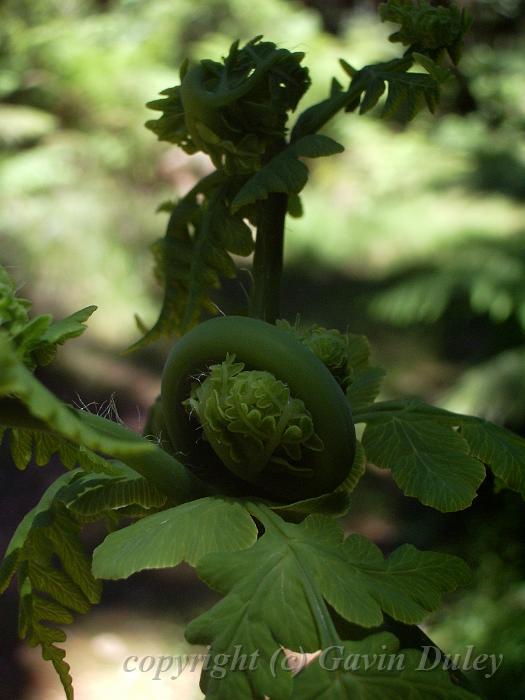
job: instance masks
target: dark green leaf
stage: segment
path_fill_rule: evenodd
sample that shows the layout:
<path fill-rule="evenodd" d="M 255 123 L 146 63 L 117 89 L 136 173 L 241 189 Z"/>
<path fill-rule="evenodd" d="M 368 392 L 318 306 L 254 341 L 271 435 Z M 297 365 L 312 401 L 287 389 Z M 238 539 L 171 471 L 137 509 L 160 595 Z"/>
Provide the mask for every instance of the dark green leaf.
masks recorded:
<path fill-rule="evenodd" d="M 297 140 L 276 156 L 258 172 L 250 178 L 237 194 L 232 203 L 232 211 L 236 211 L 245 206 L 266 198 L 272 193 L 281 192 L 289 194 L 298 194 L 307 182 L 308 174 L 308 167 L 298 159 L 302 157 L 311 158 L 333 155 L 343 150 L 342 146 L 328 137 L 321 135 L 310 135 Z"/>
<path fill-rule="evenodd" d="M 322 648 L 327 639 L 328 614 L 323 599 L 348 620 L 370 628 L 383 622 L 382 610 L 405 622 L 419 622 L 427 612 L 436 608 L 443 594 L 468 580 L 468 569 L 462 561 L 449 555 L 421 552 L 408 545 L 398 549 L 386 560 L 375 545 L 357 534 L 344 541 L 341 528 L 330 517 L 311 515 L 298 525 L 283 522 L 264 508 L 257 507 L 252 511 L 265 527 L 265 533 L 253 547 L 239 552 L 209 555 L 201 560 L 197 567 L 199 575 L 209 586 L 227 595 L 223 600 L 191 623 L 187 630 L 187 638 L 194 643 L 211 644 L 211 656 L 234 653 L 237 645 L 248 655 L 260 650 L 256 668 L 229 674 L 220 681 L 207 672 L 203 682 L 209 700 L 236 697 L 258 697 L 266 694 L 272 697 L 288 697 L 292 679 L 285 673 L 271 674 L 270 659 L 281 647 L 311 651 Z"/>
<path fill-rule="evenodd" d="M 370 636 L 361 641 L 346 641 L 332 646 L 300 672 L 295 678 L 291 700 L 371 700 L 476 700 L 477 696 L 453 684 L 449 674 L 440 666 L 434 669 L 425 669 L 425 659 L 421 653 L 412 649 L 398 651 L 399 643 L 392 634 L 382 633 Z"/>
<path fill-rule="evenodd" d="M 65 642 L 66 634 L 54 625 L 69 624 L 73 618 L 72 612 L 84 613 L 100 600 L 101 586 L 92 576 L 89 563 L 79 536 L 80 527 L 61 501 L 70 487 L 83 476 L 79 469 L 63 475 L 49 487 L 35 508 L 27 514 L 18 527 L 8 547 L 0 569 L 0 593 L 6 588 L 14 574 L 18 573 L 20 598 L 19 632 L 32 646 L 41 645 L 43 659 L 51 660 L 62 682 L 67 698 L 73 699 L 72 681 L 69 671 L 69 665 L 64 661 L 65 651 L 54 645 Z"/>
<path fill-rule="evenodd" d="M 461 427 L 461 434 L 470 446 L 471 453 L 489 466 L 502 485 L 519 493 L 525 500 L 525 439 L 489 422 L 479 420 L 469 422 Z"/>
<path fill-rule="evenodd" d="M 445 512 L 464 509 L 470 505 L 485 475 L 484 467 L 478 460 L 471 456 L 467 442 L 450 427 L 415 413 L 405 410 L 385 412 L 375 421 L 367 425 L 363 437 L 363 443 L 368 459 L 379 467 L 391 469 L 393 478 L 406 495 L 416 497 L 424 504 Z"/>

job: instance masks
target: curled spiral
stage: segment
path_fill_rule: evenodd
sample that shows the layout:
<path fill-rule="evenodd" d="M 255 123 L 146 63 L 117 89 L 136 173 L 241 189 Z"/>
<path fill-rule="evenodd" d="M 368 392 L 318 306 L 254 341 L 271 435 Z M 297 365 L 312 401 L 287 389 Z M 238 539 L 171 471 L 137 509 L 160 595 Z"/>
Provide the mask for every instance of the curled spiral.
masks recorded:
<path fill-rule="evenodd" d="M 289 332 L 260 320 L 243 317 L 227 316 L 209 320 L 194 328 L 176 343 L 167 361 L 162 378 L 161 405 L 164 426 L 177 457 L 189 467 L 200 472 L 204 467 L 216 472 L 211 475 L 215 482 L 223 474 L 230 474 L 239 483 L 249 485 L 252 493 L 288 502 L 309 498 L 333 491 L 347 476 L 353 464 L 356 442 L 350 407 L 343 391 L 330 371 L 312 351 Z"/>
<path fill-rule="evenodd" d="M 194 66 L 185 65 L 181 71 L 181 84 L 163 91 L 164 98 L 148 103 L 149 108 L 163 112 L 159 119 L 148 121 L 146 126 L 155 132 L 160 139 L 176 143 L 190 154 L 200 150 L 208 154 L 216 167 L 230 174 L 252 173 L 259 169 L 268 157 L 281 145 L 286 132 L 287 112 L 294 109 L 310 83 L 307 69 L 299 65 L 305 54 L 278 48 L 274 43 L 261 41 L 261 37 L 256 37 L 241 48 L 236 41 L 231 47 L 228 55 L 222 63 L 206 59 Z"/>

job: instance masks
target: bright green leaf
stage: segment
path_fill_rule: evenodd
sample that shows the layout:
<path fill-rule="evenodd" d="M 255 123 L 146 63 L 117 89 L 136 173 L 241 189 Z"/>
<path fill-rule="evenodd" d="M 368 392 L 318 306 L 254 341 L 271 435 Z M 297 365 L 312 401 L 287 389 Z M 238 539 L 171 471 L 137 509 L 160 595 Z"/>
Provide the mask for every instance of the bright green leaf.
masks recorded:
<path fill-rule="evenodd" d="M 98 578 L 113 579 L 126 578 L 136 572 L 146 569 L 173 567 L 185 560 L 194 566 L 205 554 L 212 552 L 229 552 L 251 546 L 256 540 L 257 530 L 250 515 L 240 504 L 221 497 L 210 497 L 200 499 L 148 516 L 133 524 L 109 535 L 106 539 L 94 552 L 93 571 Z"/>

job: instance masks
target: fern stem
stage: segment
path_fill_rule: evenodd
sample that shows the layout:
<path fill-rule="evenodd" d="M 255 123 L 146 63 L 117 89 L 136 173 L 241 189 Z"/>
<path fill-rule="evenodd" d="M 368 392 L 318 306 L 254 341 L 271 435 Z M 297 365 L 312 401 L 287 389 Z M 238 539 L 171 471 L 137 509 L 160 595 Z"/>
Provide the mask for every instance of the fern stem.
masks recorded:
<path fill-rule="evenodd" d="M 165 493 L 176 503 L 182 503 L 208 494 L 210 489 L 177 460 L 165 451 L 144 439 L 145 450 L 130 451 L 126 454 L 110 454 L 101 450 L 96 450 L 122 461 Z M 77 442 L 69 435 L 59 431 L 45 421 L 33 415 L 23 403 L 15 398 L 0 398 L 0 426 L 4 428 L 32 430 L 51 434 L 65 439 L 81 447 L 86 445 L 84 439 L 81 435 Z M 89 412 L 70 409 L 85 425 L 114 439 L 124 439 L 128 433 L 130 437 L 140 437 L 126 428 Z"/>
<path fill-rule="evenodd" d="M 257 232 L 253 266 L 253 285 L 251 299 L 251 315 L 273 324 L 280 314 L 280 294 L 283 263 L 284 235 L 284 229 L 288 198 L 285 193 L 273 193 L 259 206 Z"/>
<path fill-rule="evenodd" d="M 337 94 L 319 103 L 315 104 L 300 115 L 292 131 L 290 140 L 291 144 L 308 135 L 317 133 L 322 128 L 340 111 L 344 109 L 350 104 L 360 97 L 363 88 L 361 84 L 352 82 L 348 89 Z"/>

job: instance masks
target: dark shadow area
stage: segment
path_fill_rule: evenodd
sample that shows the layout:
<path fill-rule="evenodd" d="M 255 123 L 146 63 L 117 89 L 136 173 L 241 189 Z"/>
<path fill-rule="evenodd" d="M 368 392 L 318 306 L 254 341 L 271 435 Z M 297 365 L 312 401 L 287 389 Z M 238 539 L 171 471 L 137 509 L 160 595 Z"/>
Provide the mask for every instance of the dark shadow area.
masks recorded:
<path fill-rule="evenodd" d="M 521 160 L 510 149 L 495 151 L 490 150 L 474 152 L 471 174 L 466 179 L 466 185 L 474 191 L 482 193 L 500 194 L 520 202 L 525 201 L 525 163 Z"/>

